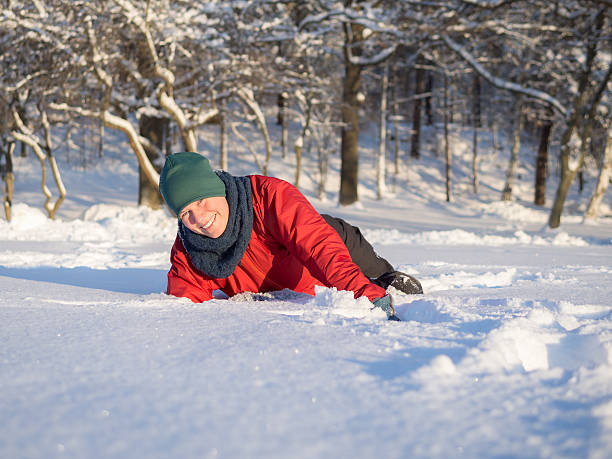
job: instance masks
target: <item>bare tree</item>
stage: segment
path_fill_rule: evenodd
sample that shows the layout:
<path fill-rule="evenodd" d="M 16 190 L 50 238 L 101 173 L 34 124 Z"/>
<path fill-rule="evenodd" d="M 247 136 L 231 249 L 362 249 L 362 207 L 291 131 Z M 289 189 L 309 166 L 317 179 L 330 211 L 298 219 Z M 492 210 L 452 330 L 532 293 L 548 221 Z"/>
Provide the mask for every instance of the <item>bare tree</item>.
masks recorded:
<path fill-rule="evenodd" d="M 16 109 L 13 109 L 12 114 L 15 127 L 11 132 L 12 137 L 28 146 L 33 150 L 40 162 L 41 170 L 41 189 L 46 199 L 43 206 L 51 219 L 55 218 L 56 213 L 66 196 L 66 190 L 61 178 L 56 162 L 51 154 L 48 135 L 46 140 L 46 144 L 31 130 L 24 124 Z M 46 162 L 49 162 L 54 180 L 59 194 L 59 197 L 53 202 L 53 196 L 46 183 L 47 171 Z M 42 118 L 46 120 L 46 116 L 43 111 Z M 47 150 L 47 154 L 42 150 Z"/>
<path fill-rule="evenodd" d="M 420 158 L 421 119 L 421 110 L 422 102 L 425 91 L 425 81 L 423 65 L 424 65 L 424 58 L 419 54 L 417 61 L 414 74 L 415 74 L 415 88 L 413 100 L 413 106 L 411 146 L 411 157 L 416 159 Z"/>
<path fill-rule="evenodd" d="M 586 48 L 586 62 L 579 81 L 578 90 L 573 103 L 561 141 L 560 161 L 561 165 L 561 179 L 556 194 L 549 220 L 549 226 L 554 229 L 560 226 L 561 216 L 567 194 L 570 186 L 577 173 L 582 167 L 586 153 L 584 148 L 578 153 L 577 157 L 573 158 L 573 149 L 572 140 L 580 126 L 582 116 L 586 119 L 586 123 L 582 127 L 587 129 L 595 115 L 595 112 L 612 73 L 612 63 L 609 64 L 608 70 L 599 83 L 599 87 L 591 91 L 591 78 L 598 48 L 597 44 L 599 35 L 603 29 L 605 9 L 601 8 L 593 22 Z M 583 138 L 583 142 L 587 136 Z"/>
<path fill-rule="evenodd" d="M 507 168 L 505 185 L 502 194 L 502 200 L 511 202 L 513 185 L 518 167 L 520 147 L 521 147 L 521 135 L 523 128 L 523 98 L 520 94 L 516 95 L 513 110 L 512 144 L 508 168 Z"/>
<path fill-rule="evenodd" d="M 12 216 L 12 204 L 14 184 L 13 159 L 13 154 L 15 143 L 13 142 L 7 142 L 3 141 L 0 145 L 0 176 L 4 183 L 5 184 L 3 192 L 3 207 L 5 212 L 5 216 L 8 221 L 10 221 Z"/>
<path fill-rule="evenodd" d="M 328 26 L 333 32 L 332 37 L 337 43 L 338 37 L 337 28 L 341 27 L 342 57 L 342 64 L 344 71 L 342 75 L 342 114 L 340 190 L 339 202 L 343 205 L 348 205 L 358 201 L 359 136 L 360 126 L 359 113 L 365 98 L 361 80 L 363 68 L 379 64 L 392 55 L 402 38 L 392 20 L 398 13 L 397 7 L 390 1 L 388 5 L 383 2 L 374 3 L 360 0 L 344 0 L 342 7 L 332 1 L 310 1 L 310 13 L 298 24 L 298 32 L 309 33 L 319 44 L 322 26 Z"/>
<path fill-rule="evenodd" d="M 548 167 L 548 146 L 553 124 L 551 120 L 545 118 L 541 123 L 540 141 L 537 154 L 536 163 L 534 203 L 537 205 L 541 206 L 545 205 L 546 199 L 546 182 Z"/>
<path fill-rule="evenodd" d="M 585 215 L 585 219 L 593 219 L 597 217 L 600 204 L 609 184 L 612 173 L 612 123 L 608 122 L 608 127 L 604 155 L 602 161 L 602 165 L 595 190 L 589 202 Z"/>
<path fill-rule="evenodd" d="M 480 96 L 481 88 L 479 75 L 475 74 L 473 78 L 472 105 L 472 116 L 473 138 L 472 147 L 473 145 L 472 166 L 473 186 L 473 190 L 476 195 L 478 192 L 478 130 L 481 126 L 481 113 Z"/>
<path fill-rule="evenodd" d="M 605 64 L 605 58 L 598 58 L 598 47 L 610 46 L 610 41 L 600 39 L 604 24 L 607 20 L 606 8 L 602 7 L 593 14 L 592 10 L 578 2 L 569 2 L 562 11 L 565 16 L 559 17 L 560 10 L 551 10 L 550 6 L 540 5 L 539 15 L 548 14 L 548 22 L 543 25 L 539 20 L 537 29 L 529 25 L 511 25 L 506 23 L 502 26 L 496 21 L 485 22 L 485 29 L 495 31 L 503 36 L 513 28 L 517 35 L 522 30 L 532 31 L 537 30 L 539 35 L 546 35 L 548 48 L 539 48 L 540 65 L 550 65 L 547 78 L 542 81 L 532 81 L 530 86 L 519 84 L 504 78 L 496 77 L 464 46 L 455 41 L 447 34 L 441 34 L 443 42 L 466 61 L 479 74 L 495 87 L 519 94 L 552 108 L 562 119 L 564 130 L 561 139 L 560 159 L 562 174 L 549 220 L 549 226 L 554 229 L 560 225 L 560 218 L 569 187 L 584 160 L 579 153 L 574 157 L 574 139 L 583 125 L 581 120 L 589 118 L 600 101 L 610 77 L 610 71 L 600 72 Z M 571 35 L 575 44 L 573 47 L 561 46 L 558 43 L 568 43 L 557 37 Z M 573 57 L 580 48 L 581 43 L 584 47 L 584 66 Z M 511 8 L 520 4 L 502 2 L 495 7 Z M 567 84 L 568 76 L 579 75 L 576 79 Z M 467 30 L 464 26 L 448 29 L 452 31 Z M 557 96 L 553 96 L 549 90 L 551 83 Z M 557 44 L 554 52 L 550 52 L 550 48 Z M 559 78 L 551 78 L 551 73 L 554 69 L 554 75 Z M 562 22 L 563 26 L 553 21 Z"/>
<path fill-rule="evenodd" d="M 382 200 L 386 192 L 385 180 L 386 164 L 386 140 L 387 126 L 386 122 L 387 116 L 388 79 L 389 70 L 389 66 L 388 64 L 384 66 L 381 82 L 380 109 L 379 134 L 379 148 L 377 158 L 377 199 Z"/>
<path fill-rule="evenodd" d="M 451 201 L 451 165 L 452 157 L 449 145 L 449 118 L 448 85 L 448 75 L 446 69 L 444 69 L 444 83 L 443 106 L 444 141 L 445 171 L 445 177 L 446 199 L 447 203 Z"/>

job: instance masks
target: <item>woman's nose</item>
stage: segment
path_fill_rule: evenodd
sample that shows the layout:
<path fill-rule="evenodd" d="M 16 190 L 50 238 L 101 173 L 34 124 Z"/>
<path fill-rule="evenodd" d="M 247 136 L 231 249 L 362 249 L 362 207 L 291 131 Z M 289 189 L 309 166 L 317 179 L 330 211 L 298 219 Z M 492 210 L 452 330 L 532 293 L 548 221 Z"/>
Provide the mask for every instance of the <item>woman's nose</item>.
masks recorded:
<path fill-rule="evenodd" d="M 207 213 L 206 211 L 202 209 L 197 208 L 193 210 L 192 216 L 194 219 L 194 223 L 203 224 L 205 219 L 206 219 Z"/>

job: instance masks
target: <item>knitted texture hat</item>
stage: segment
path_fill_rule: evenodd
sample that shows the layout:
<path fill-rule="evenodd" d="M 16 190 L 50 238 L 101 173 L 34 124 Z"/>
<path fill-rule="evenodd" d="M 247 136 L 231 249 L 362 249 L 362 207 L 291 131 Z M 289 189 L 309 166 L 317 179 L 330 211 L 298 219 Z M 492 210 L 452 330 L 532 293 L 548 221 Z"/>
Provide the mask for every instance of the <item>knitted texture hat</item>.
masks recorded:
<path fill-rule="evenodd" d="M 212 169 L 207 158 L 197 153 L 191 152 L 182 152 L 169 155 L 166 159 L 164 166 L 160 175 L 159 190 L 169 207 L 178 217 L 182 209 L 191 203 L 204 198 L 219 196 L 226 197 L 225 185 Z"/>

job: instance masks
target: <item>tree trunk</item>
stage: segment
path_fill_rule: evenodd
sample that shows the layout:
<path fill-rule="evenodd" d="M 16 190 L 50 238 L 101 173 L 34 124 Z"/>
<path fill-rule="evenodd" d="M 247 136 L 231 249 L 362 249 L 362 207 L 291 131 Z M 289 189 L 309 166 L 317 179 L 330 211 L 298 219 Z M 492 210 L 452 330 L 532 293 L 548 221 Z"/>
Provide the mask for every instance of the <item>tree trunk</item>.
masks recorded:
<path fill-rule="evenodd" d="M 478 128 L 482 127 L 481 112 L 481 82 L 479 74 L 475 74 L 473 80 L 473 116 L 474 118 L 473 123 L 474 127 Z"/>
<path fill-rule="evenodd" d="M 219 120 L 220 134 L 220 168 L 223 170 L 227 170 L 227 160 L 228 140 L 226 120 L 226 114 L 223 109 L 220 114 Z"/>
<path fill-rule="evenodd" d="M 50 219 L 54 219 L 57 209 L 65 197 L 65 189 L 57 168 L 57 164 L 53 161 L 49 160 L 52 170 L 54 179 L 60 195 L 53 205 L 51 192 L 46 184 L 46 180 L 47 172 L 45 164 L 47 157 L 41 146 L 40 138 L 27 127 L 23 123 L 15 109 L 13 109 L 12 113 L 15 124 L 15 130 L 11 131 L 11 134 L 14 139 L 28 145 L 33 150 L 40 162 L 41 170 L 41 189 L 46 199 L 43 205 L 43 207 L 47 212 Z"/>
<path fill-rule="evenodd" d="M 578 117 L 572 117 L 562 137 L 560 153 L 561 173 L 561 179 L 555 195 L 555 198 L 549 219 L 549 228 L 559 228 L 564 204 L 572 182 L 581 167 L 584 160 L 583 151 L 578 159 L 574 162 L 571 157 L 572 148 L 572 138 L 577 127 Z M 571 166 L 573 162 L 576 166 Z"/>
<path fill-rule="evenodd" d="M 303 141 L 304 141 L 303 137 L 299 137 L 296 141 L 294 146 L 296 155 L 296 168 L 295 175 L 294 186 L 299 189 L 299 184 L 301 171 L 302 157 Z"/>
<path fill-rule="evenodd" d="M 277 96 L 277 125 L 281 126 L 281 158 L 285 159 L 287 154 L 288 136 L 288 124 L 286 106 L 287 108 L 287 93 L 281 91 Z M 278 47 L 278 56 L 282 59 L 284 55 L 283 43 L 280 40 L 277 45 Z M 295 13 L 301 17 L 302 12 L 300 7 L 297 7 Z"/>
<path fill-rule="evenodd" d="M 286 158 L 288 138 L 288 126 L 286 109 L 287 103 L 287 95 L 283 93 L 278 94 L 277 104 L 278 108 L 277 117 L 277 124 L 281 126 L 281 154 L 282 160 Z"/>
<path fill-rule="evenodd" d="M 12 159 L 15 146 L 15 142 L 9 142 L 5 149 L 3 147 L 2 156 L 4 159 L 4 164 L 2 164 L 2 178 L 5 184 L 3 203 L 5 214 L 7 221 L 11 221 L 12 211 L 12 203 L 14 184 L 13 161 Z"/>
<path fill-rule="evenodd" d="M 402 77 L 402 87 L 403 95 L 402 100 L 403 104 L 401 109 L 407 123 L 411 119 L 410 114 L 410 106 L 408 96 L 412 93 L 411 84 L 412 83 L 411 76 L 411 68 L 406 69 L 402 67 L 403 72 Z"/>
<path fill-rule="evenodd" d="M 584 163 L 586 148 L 581 148 L 577 161 L 572 161 L 571 154 L 573 148 L 571 144 L 580 121 L 586 119 L 585 129 L 591 129 L 591 124 L 595 115 L 597 106 L 600 101 L 611 76 L 612 66 L 610 66 L 603 79 L 599 82 L 599 86 L 591 98 L 590 105 L 585 116 L 584 107 L 589 95 L 589 84 L 595 59 L 597 54 L 597 43 L 604 24 L 604 8 L 600 9 L 594 22 L 594 28 L 591 32 L 585 55 L 585 64 L 579 80 L 577 93 L 572 104 L 572 109 L 568 118 L 566 127 L 561 139 L 560 158 L 562 176 L 555 196 L 555 200 L 549 218 L 549 227 L 553 229 L 559 227 L 561 222 L 561 216 L 569 188 L 573 179 Z M 583 131 L 582 138 L 582 144 L 590 136 Z"/>
<path fill-rule="evenodd" d="M 602 82 L 599 94 L 592 102 L 583 125 L 582 132 L 580 137 L 581 143 L 576 162 L 572 160 L 571 156 L 572 148 L 571 141 L 574 133 L 577 129 L 578 120 L 578 116 L 572 117 L 571 121 L 562 137 L 560 154 L 561 170 L 562 175 L 561 182 L 557 191 L 554 203 L 549 220 L 549 224 L 550 228 L 556 228 L 560 226 L 560 221 L 563 208 L 571 183 L 575 177 L 583 167 L 588 148 L 587 146 L 590 142 L 596 109 L 597 105 L 607 81 Z M 580 113 L 576 110 L 576 114 Z"/>
<path fill-rule="evenodd" d="M 481 115 L 480 92 L 480 78 L 476 73 L 473 80 L 473 111 L 472 115 L 473 121 L 473 157 L 472 162 L 473 184 L 473 190 L 476 195 L 478 192 L 478 160 L 477 156 L 478 150 L 478 128 L 481 127 Z"/>
<path fill-rule="evenodd" d="M 386 154 L 386 134 L 387 128 L 386 124 L 387 108 L 387 101 L 388 79 L 389 68 L 386 64 L 383 71 L 381 86 L 380 118 L 379 135 L 379 148 L 377 162 L 377 200 L 383 200 L 386 190 L 385 184 Z"/>
<path fill-rule="evenodd" d="M 473 129 L 473 147 L 472 166 L 472 170 L 473 178 L 472 182 L 473 186 L 473 192 L 478 195 L 478 156 L 477 158 L 478 150 L 478 128 L 476 124 L 474 124 Z M 474 117 L 474 121 L 476 120 Z"/>
<path fill-rule="evenodd" d="M 150 140 L 151 143 L 159 148 L 159 151 L 163 151 L 165 141 L 165 137 L 168 131 L 169 123 L 169 119 L 149 116 L 142 114 L 139 123 L 139 130 L 141 135 Z M 139 164 L 139 182 L 138 205 L 146 206 L 155 209 L 160 209 L 163 205 L 163 199 L 157 188 L 152 185 Z M 158 173 L 161 171 L 161 159 L 159 153 L 145 149 L 147 157 Z"/>
<path fill-rule="evenodd" d="M 53 207 L 51 203 L 53 197 L 49 189 L 46 184 L 46 178 L 47 174 L 45 165 L 46 157 L 35 136 L 16 131 L 12 131 L 11 134 L 17 140 L 31 147 L 35 153 L 40 162 L 41 170 L 41 190 L 45 197 L 45 201 L 42 207 L 47 211 L 49 218 L 53 219 Z"/>
<path fill-rule="evenodd" d="M 433 76 L 431 72 L 427 72 L 425 88 L 426 97 L 425 98 L 425 104 L 426 124 L 431 127 L 433 124 L 432 96 L 433 90 Z"/>
<path fill-rule="evenodd" d="M 420 55 L 417 59 L 417 65 L 415 69 L 415 95 L 413 109 L 413 129 L 411 143 L 411 157 L 418 159 L 420 156 L 420 141 L 421 119 L 421 110 L 422 96 L 425 90 L 424 85 L 424 71 L 421 65 L 423 63 L 423 59 Z"/>
<path fill-rule="evenodd" d="M 577 173 L 577 170 L 569 170 L 567 173 L 563 174 L 556 193 L 554 202 L 549 220 L 549 228 L 559 228 L 561 216 L 566 198 L 570 188 L 571 184 Z"/>
<path fill-rule="evenodd" d="M 51 129 L 46 112 L 41 110 L 41 120 L 43 128 L 45 142 L 44 147 L 54 180 L 58 189 L 59 197 L 55 202 L 49 214 L 52 219 L 54 219 L 57 211 L 64 200 L 66 195 L 66 189 L 61 177 L 60 171 L 52 151 Z"/>
<path fill-rule="evenodd" d="M 450 203 L 451 197 L 451 156 L 449 142 L 449 130 L 448 126 L 449 122 L 448 91 L 448 77 L 445 71 L 444 76 L 444 106 L 443 110 L 444 130 L 444 147 L 446 162 L 446 201 Z"/>
<path fill-rule="evenodd" d="M 449 107 L 449 123 L 452 124 L 455 122 L 455 112 L 454 114 L 455 108 L 455 90 L 454 86 L 448 87 L 449 91 L 449 101 L 450 99 Z M 448 80 L 448 75 L 447 78 Z"/>
<path fill-rule="evenodd" d="M 276 120 L 277 125 L 282 125 L 284 120 L 284 118 L 285 112 L 284 114 L 285 98 L 286 100 L 284 93 L 280 92 L 277 96 L 277 122 Z"/>
<path fill-rule="evenodd" d="M 552 120 L 545 120 L 542 122 L 540 142 L 537 155 L 535 179 L 535 192 L 534 203 L 540 206 L 544 206 L 546 201 L 546 183 L 548 159 L 548 147 L 552 125 Z"/>
<path fill-rule="evenodd" d="M 512 189 L 518 165 L 518 159 L 521 141 L 520 137 L 523 123 L 522 110 L 522 95 L 517 95 L 515 100 L 514 109 L 513 137 L 513 141 L 508 168 L 506 175 L 506 181 L 502 195 L 502 200 L 507 201 L 512 200 Z"/>
<path fill-rule="evenodd" d="M 612 175 L 612 123 L 609 123 L 604 156 L 598 180 L 595 190 L 591 198 L 585 215 L 585 219 L 592 219 L 597 217 L 598 213 L 598 209 L 604 195 L 608 187 L 610 179 Z"/>
<path fill-rule="evenodd" d="M 317 145 L 318 147 L 318 162 L 320 178 L 318 189 L 318 197 L 321 201 L 325 199 L 325 194 L 327 179 L 329 152 L 329 145 L 332 133 L 328 131 L 329 127 L 321 127 L 321 133 L 322 139 L 318 139 Z"/>
<path fill-rule="evenodd" d="M 362 67 L 351 63 L 350 54 L 357 55 L 361 54 L 361 49 L 353 44 L 362 42 L 363 26 L 356 24 L 344 24 L 345 35 L 344 58 L 345 72 L 343 84 L 343 93 L 342 116 L 343 123 L 341 139 L 341 161 L 340 194 L 339 201 L 341 205 L 350 205 L 358 200 L 359 123 L 359 109 L 363 97 L 360 92 L 361 86 L 361 75 Z"/>
<path fill-rule="evenodd" d="M 395 65 L 393 73 L 393 106 L 394 148 L 394 185 L 399 175 L 400 167 L 400 115 L 399 92 L 397 73 L 397 68 Z"/>
<path fill-rule="evenodd" d="M 104 130 L 105 130 L 103 121 L 99 119 L 97 120 L 98 126 L 98 137 L 99 135 L 97 148 L 98 150 L 97 154 L 98 158 L 102 158 L 103 156 L 104 144 Z"/>
<path fill-rule="evenodd" d="M 299 184 L 300 180 L 302 164 L 302 153 L 305 141 L 306 136 L 309 130 L 312 112 L 312 105 L 310 95 L 308 95 L 306 101 L 306 116 L 302 130 L 300 136 L 296 140 L 295 144 L 296 160 L 296 169 L 294 186 L 299 189 Z"/>
<path fill-rule="evenodd" d="M 498 154 L 500 149 L 499 140 L 499 127 L 498 123 L 496 119 L 494 119 L 493 118 L 491 130 L 492 128 L 492 141 L 494 153 L 494 161 L 497 162 Z"/>
<path fill-rule="evenodd" d="M 16 108 L 19 116 L 23 122 L 24 125 L 27 125 L 27 116 L 24 107 L 20 106 Z M 20 151 L 20 157 L 24 158 L 28 156 L 27 144 L 23 142 L 21 142 Z"/>

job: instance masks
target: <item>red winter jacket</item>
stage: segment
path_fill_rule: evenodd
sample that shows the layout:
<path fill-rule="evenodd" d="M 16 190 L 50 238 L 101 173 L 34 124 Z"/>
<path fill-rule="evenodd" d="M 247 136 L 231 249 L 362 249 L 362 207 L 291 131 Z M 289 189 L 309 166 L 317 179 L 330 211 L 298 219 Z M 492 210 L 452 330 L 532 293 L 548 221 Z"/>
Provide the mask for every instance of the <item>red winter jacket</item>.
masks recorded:
<path fill-rule="evenodd" d="M 212 292 L 218 289 L 230 296 L 243 292 L 260 293 L 288 289 L 313 295 L 315 284 L 354 292 L 355 297 L 367 296 L 371 300 L 385 296 L 385 290 L 369 281 L 352 261 L 346 247 L 334 229 L 328 225 L 302 194 L 293 186 L 286 182 L 275 178 L 254 175 L 249 177 L 251 181 L 254 213 L 252 235 L 244 255 L 232 275 L 223 279 L 216 279 L 203 274 L 194 267 L 178 235 L 171 250 L 171 268 L 168 274 L 167 294 L 189 298 L 196 303 L 212 299 Z"/>

